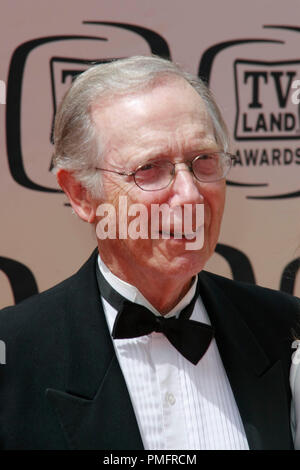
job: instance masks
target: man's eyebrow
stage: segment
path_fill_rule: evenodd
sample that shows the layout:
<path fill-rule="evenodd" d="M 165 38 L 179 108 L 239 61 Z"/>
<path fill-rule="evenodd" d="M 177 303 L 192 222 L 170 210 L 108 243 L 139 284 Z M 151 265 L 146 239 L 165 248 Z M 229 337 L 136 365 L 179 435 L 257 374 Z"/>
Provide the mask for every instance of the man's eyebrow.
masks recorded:
<path fill-rule="evenodd" d="M 141 147 L 138 153 L 134 146 L 131 151 L 131 149 L 126 150 L 127 154 L 127 159 L 124 163 L 129 170 L 132 171 L 141 164 L 161 158 L 166 159 L 172 154 L 174 150 L 170 145 L 168 140 L 162 139 L 162 141 L 153 143 L 154 142 L 141 142 Z M 187 155 L 188 159 L 194 155 L 196 156 L 198 152 L 206 152 L 220 151 L 218 144 L 214 141 L 203 131 L 199 131 L 195 137 L 195 135 L 190 139 L 187 138 L 187 142 L 185 148 L 182 152 L 182 156 Z M 107 149 L 109 154 L 113 149 Z"/>
<path fill-rule="evenodd" d="M 166 157 L 170 154 L 171 150 L 169 146 L 165 145 L 161 145 L 156 147 L 151 146 L 151 148 L 147 149 L 146 148 L 137 154 L 133 155 L 132 156 L 132 157 L 136 157 L 135 161 L 141 161 L 143 164 L 143 161 L 150 161 L 159 157 Z"/>

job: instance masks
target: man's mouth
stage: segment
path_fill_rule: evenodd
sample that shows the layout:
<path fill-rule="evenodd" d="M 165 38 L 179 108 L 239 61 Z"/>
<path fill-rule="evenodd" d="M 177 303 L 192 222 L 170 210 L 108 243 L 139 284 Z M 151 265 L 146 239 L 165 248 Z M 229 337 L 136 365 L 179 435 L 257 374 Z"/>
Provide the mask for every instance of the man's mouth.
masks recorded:
<path fill-rule="evenodd" d="M 179 232 L 167 231 L 159 230 L 159 232 L 160 238 L 169 239 L 178 239 L 191 240 L 197 237 L 202 228 L 202 226 L 201 225 L 197 230 L 191 233 Z"/>
<path fill-rule="evenodd" d="M 181 239 L 185 238 L 185 234 L 183 233 L 175 232 L 159 231 L 161 238 L 168 238 Z"/>

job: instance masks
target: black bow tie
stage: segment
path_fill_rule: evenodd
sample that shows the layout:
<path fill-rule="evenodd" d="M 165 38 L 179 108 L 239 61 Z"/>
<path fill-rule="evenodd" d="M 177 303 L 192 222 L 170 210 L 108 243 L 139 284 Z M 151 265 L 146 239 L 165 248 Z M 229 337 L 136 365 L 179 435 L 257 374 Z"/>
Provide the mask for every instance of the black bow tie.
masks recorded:
<path fill-rule="evenodd" d="M 212 326 L 196 321 L 188 320 L 193 311 L 195 303 L 199 295 L 198 288 L 193 299 L 181 312 L 179 318 L 165 318 L 162 316 L 157 316 L 145 307 L 131 302 L 125 299 L 109 285 L 97 268 L 97 276 L 98 282 L 102 296 L 115 308 L 119 310 L 113 327 L 112 336 L 115 339 L 119 339 L 132 338 L 147 335 L 153 332 L 159 332 L 165 335 L 172 345 L 187 359 L 195 365 L 197 364 L 208 348 L 214 334 Z"/>

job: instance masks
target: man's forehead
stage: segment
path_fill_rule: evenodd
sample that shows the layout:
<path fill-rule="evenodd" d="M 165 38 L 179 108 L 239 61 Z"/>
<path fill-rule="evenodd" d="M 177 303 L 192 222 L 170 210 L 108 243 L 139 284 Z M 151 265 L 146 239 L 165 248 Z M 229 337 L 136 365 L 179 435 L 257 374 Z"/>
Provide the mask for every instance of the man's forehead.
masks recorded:
<path fill-rule="evenodd" d="M 202 132 L 199 132 L 194 134 L 186 135 L 184 139 L 164 138 L 155 137 L 151 139 L 145 139 L 145 135 L 135 138 L 132 136 L 126 136 L 123 140 L 117 139 L 112 139 L 105 144 L 101 158 L 102 163 L 118 170 L 126 169 L 128 171 L 134 171 L 138 166 L 150 161 L 154 161 L 158 159 L 166 159 L 172 161 L 181 160 L 191 160 L 197 156 L 202 151 L 215 151 L 219 149 L 213 135 Z"/>
<path fill-rule="evenodd" d="M 170 95 L 174 95 L 177 99 L 178 105 L 180 104 L 178 93 L 179 88 L 184 95 L 188 94 L 193 96 L 193 99 L 198 106 L 207 111 L 206 104 L 198 93 L 190 84 L 187 80 L 182 77 L 175 76 L 160 80 L 156 80 L 136 89 L 129 89 L 123 92 L 117 91 L 112 91 L 111 93 L 107 93 L 99 98 L 96 98 L 90 107 L 91 113 L 94 118 L 106 109 L 121 107 L 125 105 L 129 107 L 136 104 L 139 100 L 148 98 L 151 100 L 162 100 L 163 95 L 170 97 Z"/>
<path fill-rule="evenodd" d="M 194 89 L 184 80 L 179 80 L 142 92 L 119 96 L 95 103 L 92 112 L 92 118 L 100 140 L 106 150 L 118 156 L 120 145 L 129 153 L 138 149 L 142 159 L 162 154 L 176 153 L 176 144 L 180 142 L 185 152 L 200 150 L 215 144 L 213 128 L 210 116 L 202 99 Z"/>

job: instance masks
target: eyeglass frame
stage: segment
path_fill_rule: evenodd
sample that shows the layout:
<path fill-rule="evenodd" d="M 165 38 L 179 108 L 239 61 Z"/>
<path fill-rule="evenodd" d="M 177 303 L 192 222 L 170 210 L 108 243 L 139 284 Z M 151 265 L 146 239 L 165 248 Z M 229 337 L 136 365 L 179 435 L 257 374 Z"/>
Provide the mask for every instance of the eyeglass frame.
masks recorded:
<path fill-rule="evenodd" d="M 101 168 L 99 167 L 92 167 L 96 170 L 105 171 L 117 174 L 123 176 L 133 176 L 134 181 L 137 187 L 144 191 L 159 191 L 167 188 L 171 183 L 174 179 L 175 175 L 175 168 L 177 164 L 182 164 L 182 163 L 186 164 L 190 171 L 196 179 L 197 181 L 205 183 L 213 183 L 221 180 L 226 177 L 232 166 L 232 162 L 236 159 L 236 155 L 226 152 L 220 151 L 215 152 L 206 152 L 198 155 L 189 162 L 178 162 L 174 163 L 169 160 L 157 160 L 153 162 L 149 162 L 149 164 L 154 163 L 163 162 L 167 162 L 173 164 L 173 169 L 170 175 L 171 176 L 170 180 L 168 184 L 162 188 L 156 189 L 144 189 L 136 182 L 135 175 L 143 166 L 147 165 L 147 162 L 140 165 L 133 171 L 128 173 L 124 172 L 120 172 L 115 170 Z M 199 179 L 194 172 L 193 167 L 194 162 L 196 161 L 204 155 L 212 155 L 215 154 L 221 154 L 223 159 L 225 157 L 230 157 L 230 164 L 227 169 L 225 173 L 222 177 L 210 181 Z"/>

